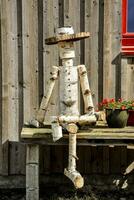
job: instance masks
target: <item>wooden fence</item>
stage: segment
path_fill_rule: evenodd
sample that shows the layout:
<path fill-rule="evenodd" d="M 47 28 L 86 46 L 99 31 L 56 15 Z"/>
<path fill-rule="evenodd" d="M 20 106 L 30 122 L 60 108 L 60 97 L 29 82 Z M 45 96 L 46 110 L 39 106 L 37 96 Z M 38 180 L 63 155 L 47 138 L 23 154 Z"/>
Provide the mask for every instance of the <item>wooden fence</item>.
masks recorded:
<path fill-rule="evenodd" d="M 121 0 L 9 0 L 0 0 L 1 16 L 1 21 L 0 30 L 1 30 L 0 51 L 0 128 L 1 132 L 0 137 L 1 141 L 0 152 L 0 172 L 5 175 L 20 174 L 25 174 L 25 146 L 19 143 L 20 132 L 24 123 L 34 117 L 42 97 L 48 86 L 48 82 L 51 66 L 60 64 L 56 45 L 49 46 L 45 45 L 45 39 L 49 36 L 53 36 L 57 27 L 61 26 L 70 25 L 74 27 L 75 32 L 84 31 L 89 31 L 91 35 L 90 39 L 79 42 L 75 45 L 76 51 L 76 56 L 75 63 L 76 65 L 85 63 L 88 71 L 91 90 L 95 106 L 103 98 L 109 97 L 116 98 L 122 97 L 125 98 L 133 98 L 134 90 L 134 60 L 131 58 L 127 59 L 121 57 L 120 53 L 121 21 Z M 125 147 L 78 147 L 78 155 L 80 159 L 78 166 L 83 173 L 107 174 L 120 173 L 134 160 L 134 155 L 133 150 L 129 150 Z M 63 168 L 66 164 L 67 147 L 56 146 L 45 146 L 41 148 L 41 173 L 62 172 Z M 58 88 L 58 81 L 47 114 L 46 121 L 49 121 L 49 116 L 59 113 Z M 81 102 L 80 106 L 81 112 L 83 103 Z M 53 165 L 53 160 L 55 160 L 55 165 Z M 9 144 L 8 140 L 12 141 Z"/>

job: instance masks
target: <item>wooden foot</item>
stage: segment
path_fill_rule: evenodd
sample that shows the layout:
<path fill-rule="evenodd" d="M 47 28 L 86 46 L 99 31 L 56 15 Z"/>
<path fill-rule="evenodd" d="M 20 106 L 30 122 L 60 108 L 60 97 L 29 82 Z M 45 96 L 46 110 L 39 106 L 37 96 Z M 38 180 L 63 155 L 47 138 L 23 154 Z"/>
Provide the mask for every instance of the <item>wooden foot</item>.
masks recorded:
<path fill-rule="evenodd" d="M 80 173 L 75 170 L 76 171 L 69 171 L 67 168 L 66 170 L 65 168 L 64 173 L 73 183 L 75 187 L 75 188 L 79 189 L 77 188 L 82 188 L 84 184 L 84 180 L 82 176 L 81 177 Z"/>

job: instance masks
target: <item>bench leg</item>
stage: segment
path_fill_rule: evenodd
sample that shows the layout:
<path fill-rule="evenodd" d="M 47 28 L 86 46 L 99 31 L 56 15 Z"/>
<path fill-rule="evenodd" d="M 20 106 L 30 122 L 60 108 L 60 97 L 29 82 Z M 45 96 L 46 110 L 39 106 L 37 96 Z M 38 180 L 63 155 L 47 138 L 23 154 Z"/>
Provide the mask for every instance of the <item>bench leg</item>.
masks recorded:
<path fill-rule="evenodd" d="M 26 200 L 39 200 L 39 145 L 30 145 L 28 144 L 26 148 Z"/>

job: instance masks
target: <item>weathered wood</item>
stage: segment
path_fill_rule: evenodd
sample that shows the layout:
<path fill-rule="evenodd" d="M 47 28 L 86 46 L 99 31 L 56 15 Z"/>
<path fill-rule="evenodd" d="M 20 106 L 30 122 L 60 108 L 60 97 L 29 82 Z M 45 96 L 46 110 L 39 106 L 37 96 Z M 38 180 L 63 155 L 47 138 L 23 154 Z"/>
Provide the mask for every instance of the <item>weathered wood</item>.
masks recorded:
<path fill-rule="evenodd" d="M 19 137 L 18 130 L 19 117 L 18 114 L 19 110 L 18 103 L 19 100 L 18 95 L 18 46 L 18 40 L 17 19 L 17 1 L 15 0 L 13 2 L 5 1 L 1 0 L 1 15 L 2 19 L 1 28 L 2 50 L 2 75 L 3 79 L 2 88 L 2 92 L 3 96 L 2 101 L 3 105 L 2 108 L 3 118 L 2 122 L 3 130 L 2 141 L 4 142 L 9 139 L 9 140 L 18 141 Z"/>
<path fill-rule="evenodd" d="M 26 200 L 39 200 L 39 146 L 37 145 L 27 145 L 27 149 L 26 166 Z"/>
<path fill-rule="evenodd" d="M 48 91 L 47 89 L 46 95 L 43 96 L 40 106 L 39 111 L 38 109 L 36 117 L 35 119 L 40 122 L 43 123 L 47 109 L 49 105 L 50 99 L 52 95 L 52 93 L 54 89 L 55 82 L 58 77 L 59 73 L 59 67 L 54 66 L 52 67 L 51 78 L 50 76 Z"/>
<path fill-rule="evenodd" d="M 121 80 L 121 94 L 122 98 L 127 100 L 129 99 L 133 99 L 133 94 L 134 90 L 133 87 L 134 89 L 133 84 L 133 77 L 134 73 L 133 62 L 130 57 L 130 64 L 129 62 L 129 58 L 122 58 L 121 61 L 121 75 L 122 73 Z M 125 83 L 127 84 L 124 84 Z"/>
<path fill-rule="evenodd" d="M 89 32 L 83 32 L 74 34 L 67 35 L 69 34 L 60 35 L 46 39 L 45 42 L 47 45 L 57 44 L 58 42 L 69 41 L 75 41 L 80 40 L 86 38 L 87 38 L 91 35 L 90 34 Z"/>
<path fill-rule="evenodd" d="M 10 142 L 9 145 L 9 174 L 12 175 L 18 174 L 19 175 L 25 175 L 25 171 L 26 161 L 25 157 L 26 157 L 25 145 L 18 142 Z"/>
<path fill-rule="evenodd" d="M 112 14 L 111 6 L 112 2 L 110 1 L 104 0 L 104 30 L 103 35 L 104 39 L 103 46 L 104 46 L 103 51 L 103 98 L 113 98 L 115 94 L 115 69 L 111 67 L 111 61 L 112 63 L 111 56 L 111 30 L 111 23 L 108 22 L 112 20 L 111 16 L 112 18 L 111 12 Z"/>
<path fill-rule="evenodd" d="M 51 172 L 51 146 L 45 145 L 44 146 L 40 145 L 40 174 L 50 174 Z"/>
<path fill-rule="evenodd" d="M 23 101 L 24 111 L 24 123 L 29 121 L 34 118 L 36 113 L 38 109 L 39 103 L 38 79 L 39 70 L 38 61 L 38 1 L 36 0 L 29 1 L 26 0 L 22 1 L 22 16 L 23 16 L 22 20 L 22 24 L 23 44 L 23 82 L 24 86 L 23 93 L 24 97 Z"/>
<path fill-rule="evenodd" d="M 80 0 L 62 0 L 63 8 L 63 25 L 66 26 L 71 26 L 69 25 L 73 26 L 74 30 L 74 33 L 79 33 L 81 31 L 86 31 L 83 29 L 81 29 L 80 23 L 81 19 L 80 12 Z M 75 42 L 75 51 L 74 66 L 76 66 L 81 63 L 81 54 L 82 52 L 80 50 L 80 42 Z M 79 110 L 81 110 L 80 99 L 80 92 L 79 93 L 78 95 L 79 101 L 78 100 L 79 105 Z M 78 86 L 79 92 L 80 90 L 80 88 L 79 84 L 80 85 L 78 82 Z M 75 16 L 74 18 L 74 14 L 75 12 Z M 89 31 L 88 29 L 87 32 Z"/>
<path fill-rule="evenodd" d="M 66 66 L 67 64 L 67 62 L 66 62 L 60 72 L 60 113 L 63 115 L 77 115 L 79 114 L 78 109 L 78 80 L 77 71 L 77 67 L 73 66 Z"/>
<path fill-rule="evenodd" d="M 78 115 L 70 116 L 72 115 L 65 116 L 67 115 L 62 115 L 58 117 L 57 116 L 57 120 L 62 124 L 63 123 L 77 123 L 81 126 L 84 125 L 88 125 L 95 124 L 96 122 L 96 117 L 95 115 L 91 115 L 85 114 L 86 115 L 76 116 Z"/>
<path fill-rule="evenodd" d="M 126 99 L 133 98 L 134 89 L 133 84 L 133 58 L 121 58 L 121 64 L 118 55 L 120 52 L 120 25 L 121 21 L 120 8 L 121 0 L 106 1 L 92 1 L 86 0 L 82 1 L 78 0 L 54 0 L 24 1 L 12 0 L 14 1 L 1 0 L 1 23 L 2 69 L 2 82 L 0 85 L 0 89 L 2 89 L 2 138 L 4 143 L 11 135 L 15 138 L 19 133 L 17 126 L 21 129 L 23 122 L 23 110 L 24 112 L 24 121 L 28 121 L 32 117 L 34 117 L 38 108 L 38 92 L 40 101 L 44 94 L 46 94 L 51 66 L 55 65 L 59 66 L 58 52 L 56 45 L 51 46 L 45 45 L 45 39 L 54 34 L 57 26 L 73 25 L 75 32 L 86 31 L 91 33 L 91 37 L 85 41 L 76 43 L 76 65 L 85 63 L 89 77 L 90 85 L 93 97 L 94 106 L 97 102 L 99 92 L 99 102 L 102 98 L 115 96 L 117 98 L 121 96 Z M 127 142 L 132 144 L 127 148 L 133 148 L 133 134 L 129 133 L 131 138 L 128 142 L 125 130 L 122 137 L 126 140 L 121 140 L 119 135 L 111 132 L 106 136 L 101 136 L 111 139 L 99 139 L 95 140 L 89 138 L 89 144 L 87 140 L 82 142 L 81 138 L 76 145 L 85 145 L 85 153 L 90 156 L 85 159 L 84 163 L 87 173 L 91 173 L 90 160 L 91 155 L 89 155 L 90 148 L 86 145 L 103 145 L 110 144 L 127 146 Z M 11 174 L 20 173 L 19 170 L 22 160 L 21 158 L 19 162 L 19 155 L 24 155 L 24 150 L 15 146 L 10 145 L 8 150 L 4 149 L 6 156 L 4 156 L 6 166 L 2 161 L 3 169 L 5 170 L 4 174 L 7 174 L 8 168 Z M 57 82 L 46 116 L 45 120 L 50 122 L 50 116 L 57 115 L 59 108 L 59 91 Z M 120 162 L 118 170 L 124 171 L 125 166 L 130 165 L 133 161 L 133 150 L 127 150 L 126 147 L 120 147 L 122 153 L 117 152 Z M 103 173 L 109 174 L 112 170 L 109 152 L 109 147 L 104 147 L 103 156 Z M 30 139 L 26 138 L 24 142 L 38 142 L 43 144 L 47 144 L 46 139 L 47 135 L 43 141 L 43 135 L 37 136 L 41 138 Z M 65 140 L 55 143 L 58 145 L 67 144 L 67 134 Z M 15 99 L 8 99 L 9 93 L 15 94 Z M 49 162 L 44 164 L 47 169 L 47 174 L 49 171 Z M 15 30 L 19 30 L 17 37 L 14 37 Z M 55 145 L 50 137 L 49 144 Z M 23 49 L 21 46 L 21 37 L 23 37 Z M 21 29 L 21 20 L 23 23 L 23 32 Z M 19 112 L 18 120 L 14 116 Z M 14 166 L 13 157 L 18 166 Z M 14 83 L 15 87 L 11 87 L 10 83 Z M 17 185 L 14 178 L 13 184 Z M 55 154 L 58 153 L 55 146 Z M 18 44 L 19 50 L 15 49 Z M 98 58 L 98 47 L 99 49 L 99 61 Z M 83 48 L 80 49 L 80 43 Z M 80 105 L 82 111 L 82 102 Z M 19 109 L 16 104 L 20 105 Z M 21 2 L 23 5 L 21 10 Z M 36 6 L 36 1 L 39 4 Z M 9 130 L 9 123 L 11 128 Z M 7 157 L 9 153 L 10 158 Z M 55 168 L 53 165 L 53 172 Z M 93 133 L 89 132 L 88 135 Z M 64 160 L 65 156 L 61 159 Z M 38 61 L 38 55 L 40 59 Z M 18 183 L 21 185 L 21 181 Z M 20 8 L 18 9 L 20 3 Z M 10 78 L 10 73 L 12 74 Z M 10 162 L 11 168 L 9 166 Z M 18 56 L 19 60 L 17 61 Z"/>
<path fill-rule="evenodd" d="M 124 175 L 131 173 L 134 169 L 134 162 L 132 162 L 126 169 Z"/>
<path fill-rule="evenodd" d="M 128 139 L 133 140 L 134 138 L 134 132 L 133 128 L 129 127 L 121 128 L 123 129 L 111 128 L 101 128 L 97 127 L 99 128 L 90 128 L 87 130 L 79 130 L 79 132 L 77 134 L 77 138 L 82 139 Z M 51 138 L 51 129 L 37 128 L 23 128 L 21 135 L 22 138 Z M 67 137 L 66 133 L 65 135 L 64 133 L 64 137 Z"/>
<path fill-rule="evenodd" d="M 2 86 L 1 88 L 2 84 L 2 48 L 1 44 L 2 46 L 1 37 L 1 33 L 0 36 L 0 132 L 2 133 Z M 2 135 L 1 133 L 0 136 L 0 174 L 2 174 Z M 0 2 L 0 20 L 1 18 L 1 0 Z M 1 21 L 0 23 L 0 33 L 1 31 Z"/>
<path fill-rule="evenodd" d="M 96 108 L 96 106 L 98 102 L 98 87 L 100 83 L 98 83 L 98 77 L 101 75 L 98 73 L 99 63 L 98 59 L 99 53 L 99 27 L 99 20 L 100 16 L 99 11 L 99 0 L 92 1 L 86 0 L 85 0 L 84 9 L 84 14 L 83 12 L 84 18 L 84 23 L 83 25 L 85 29 L 85 31 L 90 31 L 91 34 L 91 38 L 86 40 L 85 42 L 84 49 L 84 62 L 87 69 L 89 80 L 94 105 Z M 102 27 L 102 22 L 101 25 Z"/>
<path fill-rule="evenodd" d="M 88 79 L 86 67 L 84 65 L 80 65 L 79 64 L 78 69 L 80 80 L 81 87 L 83 96 L 85 109 L 85 113 L 89 113 L 92 112 L 92 113 L 94 112 L 94 108 L 92 98 L 91 92 Z"/>
<path fill-rule="evenodd" d="M 121 70 L 121 58 L 120 54 L 121 48 L 120 36 L 121 32 L 121 13 L 121 4 L 122 4 L 120 0 L 114 0 L 110 2 L 112 3 L 111 4 L 109 10 L 111 12 L 110 16 L 111 20 L 110 27 L 111 25 L 110 35 L 109 39 L 111 40 L 110 54 L 111 58 L 110 59 L 111 63 L 109 63 L 111 67 L 112 76 L 110 85 L 111 84 L 113 88 L 110 88 L 110 90 L 112 89 L 113 94 L 112 94 L 114 98 L 114 94 L 117 100 L 118 99 L 121 97 L 121 75 L 122 77 Z"/>
<path fill-rule="evenodd" d="M 127 167 L 127 148 L 129 147 L 121 147 L 120 153 L 120 157 L 121 163 L 120 162 L 121 168 L 120 169 L 121 173 L 125 173 L 125 171 Z"/>
<path fill-rule="evenodd" d="M 49 78 L 51 70 L 51 66 L 59 66 L 59 62 L 58 49 L 57 45 L 51 46 L 45 44 L 45 39 L 54 34 L 56 29 L 59 27 L 59 7 L 58 0 L 46 0 L 44 1 L 43 2 L 43 95 L 46 94 L 46 91 L 49 86 Z M 59 113 L 59 82 L 57 81 L 55 85 L 55 89 L 54 90 L 50 101 L 50 105 L 46 113 L 45 121 L 50 123 L 51 119 L 51 116 L 56 115 Z"/>
<path fill-rule="evenodd" d="M 64 158 L 63 155 L 63 146 L 57 146 L 59 147 L 53 146 L 51 146 L 50 159 L 50 164 L 49 168 L 50 166 L 49 171 L 51 173 L 56 173 L 54 172 L 59 173 L 63 173 L 64 169 L 63 166 L 63 162 L 60 161 Z M 43 161 L 46 162 L 46 161 L 47 160 Z M 54 162 L 55 160 L 55 164 Z"/>
<path fill-rule="evenodd" d="M 92 172 L 93 174 L 97 174 L 98 172 L 98 168 L 97 157 L 98 159 L 97 154 L 97 147 L 96 146 L 92 146 L 91 149 L 92 154 L 91 158 L 91 162 Z"/>
<path fill-rule="evenodd" d="M 2 148 L 2 175 L 8 175 L 9 173 L 9 141 L 5 141 L 7 142 L 3 143 Z"/>
<path fill-rule="evenodd" d="M 120 161 L 121 156 L 120 158 L 120 152 L 121 148 L 119 146 L 117 147 L 118 146 L 114 147 L 114 146 L 110 148 L 110 173 L 112 174 L 116 174 L 120 173 L 120 165 L 121 161 L 120 163 L 121 159 Z"/>
<path fill-rule="evenodd" d="M 109 151 L 109 147 L 107 146 L 105 147 L 103 147 L 103 173 L 105 174 L 109 174 L 110 163 L 109 162 L 110 158 Z"/>
<path fill-rule="evenodd" d="M 85 174 L 91 174 L 92 170 L 91 172 L 91 146 L 86 146 L 88 147 L 84 147 L 84 153 L 85 151 L 84 155 L 85 153 L 84 160 L 85 160 L 84 164 Z"/>
<path fill-rule="evenodd" d="M 56 141 L 63 137 L 62 129 L 62 125 L 61 127 L 58 122 L 52 122 L 51 126 L 52 128 L 52 133 L 53 141 Z"/>
<path fill-rule="evenodd" d="M 78 126 L 76 124 L 72 123 L 68 124 L 67 124 L 66 128 L 68 132 L 74 134 L 72 133 L 76 134 L 78 130 Z"/>
<path fill-rule="evenodd" d="M 69 153 L 68 162 L 68 166 L 69 167 L 65 168 L 64 173 L 73 183 L 76 188 L 80 188 L 83 187 L 84 183 L 84 180 L 78 171 L 76 171 L 76 161 L 77 157 L 76 152 L 76 133 L 69 133 Z"/>

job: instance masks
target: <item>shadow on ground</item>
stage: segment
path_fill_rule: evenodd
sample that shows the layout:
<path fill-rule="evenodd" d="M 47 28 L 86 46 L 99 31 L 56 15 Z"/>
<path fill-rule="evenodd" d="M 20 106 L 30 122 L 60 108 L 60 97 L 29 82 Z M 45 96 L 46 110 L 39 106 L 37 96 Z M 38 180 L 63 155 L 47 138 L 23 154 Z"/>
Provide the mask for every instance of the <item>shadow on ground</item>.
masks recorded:
<path fill-rule="evenodd" d="M 115 191 L 116 190 L 107 191 L 109 190 L 103 191 L 98 190 L 95 188 L 91 188 L 91 186 L 87 186 L 83 188 L 85 189 L 80 190 L 70 189 L 66 187 L 60 186 L 62 187 L 46 187 L 41 189 L 40 192 L 40 200 L 134 200 L 134 194 L 128 192 L 123 190 Z M 25 194 L 25 190 L 23 189 L 16 189 L 12 190 L 4 189 L 0 189 L 0 200 L 24 200 L 26 199 Z"/>

